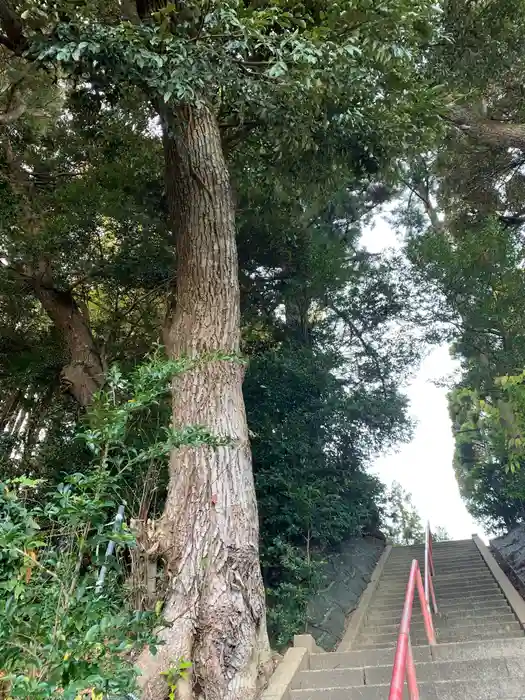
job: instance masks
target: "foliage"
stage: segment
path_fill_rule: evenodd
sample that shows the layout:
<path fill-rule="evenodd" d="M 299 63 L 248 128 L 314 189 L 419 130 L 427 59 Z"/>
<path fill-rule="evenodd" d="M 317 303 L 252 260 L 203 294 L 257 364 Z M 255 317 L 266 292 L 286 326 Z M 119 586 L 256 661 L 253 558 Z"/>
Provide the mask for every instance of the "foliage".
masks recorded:
<path fill-rule="evenodd" d="M 409 322 L 415 308 L 410 289 L 396 265 L 365 253 L 355 243 L 370 211 L 388 198 L 402 159 L 431 143 L 442 128 L 436 117 L 443 100 L 440 85 L 421 68 L 428 63 L 429 47 L 440 39 L 439 8 L 429 1 L 266 3 L 215 2 L 147 3 L 54 2 L 43 6 L 30 0 L 15 0 L 11 6 L 20 19 L 21 35 L 1 34 L 4 63 L 21 71 L 0 94 L 2 115 L 12 114 L 18 99 L 24 108 L 17 119 L 4 124 L 0 165 L 1 321 L 10 341 L 2 346 L 0 383 L 15 403 L 4 402 L 8 439 L 1 455 L 13 475 L 27 470 L 56 484 L 78 463 L 80 473 L 90 473 L 89 451 L 72 439 L 80 413 L 64 393 L 64 368 L 72 358 L 65 330 L 42 301 L 42 285 L 80 315 L 109 386 L 96 400 L 83 430 L 86 442 L 110 471 L 134 515 L 143 507 L 152 517 L 161 512 L 167 479 L 166 451 L 189 441 L 193 444 L 223 440 L 190 427 L 182 434 L 168 430 L 169 402 L 136 371 L 129 381 L 110 367 L 117 360 L 126 376 L 159 339 L 162 318 L 173 284 L 174 245 L 161 178 L 164 170 L 161 125 L 165 145 L 181 125 L 182 106 L 210 106 L 217 118 L 236 194 L 244 350 L 251 360 L 245 385 L 247 411 L 253 434 L 255 476 L 260 505 L 263 565 L 275 635 L 283 642 L 303 621 L 307 594 L 318 585 L 316 561 L 324 549 L 378 524 L 381 487 L 364 469 L 373 452 L 409 435 L 405 400 L 398 388 L 420 354 Z M 45 96 L 53 97 L 48 115 L 38 117 Z M 129 395 L 143 398 L 127 403 Z"/>
<path fill-rule="evenodd" d="M 525 105 L 521 88 L 524 67 L 522 26 L 525 6 L 522 2 L 474 3 L 463 1 L 442 3 L 442 32 L 450 41 L 440 42 L 428 65 L 436 79 L 450 85 L 451 104 L 442 116 L 452 126 L 438 150 L 410 162 L 409 188 L 405 203 L 411 202 L 403 224 L 409 232 L 408 251 L 415 266 L 415 277 L 433 301 L 442 337 L 453 342 L 453 354 L 460 364 L 460 375 L 448 398 L 456 444 L 454 464 L 461 491 L 471 513 L 482 522 L 487 531 L 501 532 L 522 519 L 524 494 L 520 476 L 523 409 L 520 395 L 521 375 L 525 362 L 523 299 L 523 205 L 524 197 L 523 158 L 525 143 L 519 138 L 525 118 Z"/>
<path fill-rule="evenodd" d="M 525 485 L 525 474 L 522 468 L 522 448 L 516 444 L 515 424 L 506 425 L 497 406 L 491 405 L 472 389 L 462 388 L 454 391 L 450 397 L 450 410 L 456 437 L 454 465 L 461 492 L 472 515 L 482 522 L 487 530 L 500 533 L 511 528 L 524 517 Z M 514 408 L 513 416 L 518 417 L 523 414 Z"/>
<path fill-rule="evenodd" d="M 450 540 L 451 538 L 446 528 L 442 526 L 438 526 L 432 531 L 433 540 L 436 542 L 441 542 Z"/>
<path fill-rule="evenodd" d="M 449 397 L 449 407 L 456 444 L 454 466 L 461 492 L 472 515 L 482 523 L 487 531 L 502 532 L 523 519 L 523 499 L 525 494 L 519 469 L 522 459 L 523 420 L 522 369 L 525 363 L 525 337 L 523 333 L 523 263 L 521 222 L 512 212 L 521 211 L 522 193 L 519 173 L 511 171 L 502 188 L 497 170 L 504 165 L 506 154 L 500 159 L 486 152 L 482 156 L 478 146 L 462 142 L 462 163 L 456 164 L 457 153 L 443 157 L 434 164 L 435 192 L 439 205 L 446 213 L 442 226 L 412 228 L 408 250 L 415 267 L 415 277 L 434 300 L 436 320 L 441 324 L 443 336 L 452 342 L 453 355 L 460 361 L 461 374 Z"/>
<path fill-rule="evenodd" d="M 294 546 L 278 537 L 271 542 L 263 542 L 261 564 L 266 578 L 270 580 L 267 589 L 267 599 L 268 603 L 267 620 L 268 628 L 272 644 L 279 649 L 287 646 L 295 635 L 306 629 L 308 620 L 307 615 L 308 603 L 324 582 L 321 572 L 322 556 L 320 552 L 306 547 Z"/>
<path fill-rule="evenodd" d="M 69 477 L 52 492 L 47 492 L 46 506 L 31 506 L 28 489 L 39 486 L 38 482 L 23 479 L 16 483 L 2 483 L 1 490 L 3 516 L 0 527 L 1 585 L 0 612 L 2 640 L 0 662 L 11 697 L 43 699 L 56 697 L 59 692 L 71 700 L 86 688 L 94 687 L 98 692 L 124 692 L 134 688 L 135 674 L 128 654 L 146 644 L 154 645 L 153 627 L 158 621 L 150 614 L 122 609 L 123 584 L 115 567 L 109 573 L 105 588 L 99 595 L 94 587 L 106 542 L 112 537 L 122 546 L 131 544 L 133 539 L 128 530 L 112 534 L 110 513 L 115 513 L 117 505 L 112 493 L 112 480 L 107 470 L 101 467 L 88 476 L 77 474 Z"/>
<path fill-rule="evenodd" d="M 126 526 L 115 532 L 113 520 L 125 490 L 123 486 L 142 464 L 164 459 L 172 449 L 188 444 L 224 445 L 226 438 L 217 437 L 197 426 L 169 430 L 161 426 L 149 444 L 143 438 L 139 448 L 135 436 L 139 415 L 155 411 L 168 394 L 171 378 L 207 359 L 170 361 L 163 359 L 159 351 L 126 378 L 116 366 L 108 372 L 106 389 L 98 395 L 86 419 L 86 426 L 78 438 L 86 443 L 93 456 L 89 469 L 69 475 L 57 486 L 43 484 L 41 479 L 17 478 L 1 483 L 2 515 L 0 522 L 0 630 L 1 640 L 0 663 L 11 697 L 51 698 L 58 696 L 73 699 L 85 688 L 92 688 L 98 693 L 120 693 L 133 689 L 135 682 L 132 654 L 148 643 L 153 650 L 157 640 L 153 632 L 162 622 L 157 613 L 135 612 L 128 605 L 122 555 L 111 560 L 103 591 L 97 589 L 96 582 L 108 540 L 115 540 L 119 553 L 135 545 L 134 536 Z M 173 687 L 189 665 L 183 661 L 169 678 Z"/>
<path fill-rule="evenodd" d="M 387 536 L 394 544 L 403 545 L 422 544 L 425 540 L 425 530 L 419 514 L 413 504 L 411 495 L 403 489 L 399 483 L 393 482 L 387 494 L 385 513 L 386 523 L 386 532 Z"/>
<path fill-rule="evenodd" d="M 33 5 L 27 11 L 41 14 L 40 26 L 47 26 L 47 31 L 36 31 L 29 36 L 29 51 L 41 61 L 58 63 L 66 70 L 95 76 L 103 84 L 139 87 L 147 94 L 170 104 L 212 103 L 231 125 L 255 122 L 271 127 L 281 149 L 311 151 L 317 148 L 321 134 L 364 130 L 372 137 L 375 124 L 390 145 L 398 138 L 404 142 L 429 120 L 423 106 L 438 95 L 422 81 L 418 62 L 435 29 L 436 8 L 432 3 L 391 0 L 376 9 L 367 2 L 331 2 L 243 4 L 235 1 L 185 4 L 184 11 L 172 3 L 149 15 L 147 2 L 143 22 L 115 21 L 112 9 L 102 13 L 97 3 L 87 3 L 72 14 L 67 3 L 61 3 L 47 15 Z M 313 120 L 318 126 L 312 131 L 309 127 Z"/>
<path fill-rule="evenodd" d="M 403 285 L 384 259 L 367 254 L 358 244 L 360 221 L 344 231 L 344 240 L 336 227 L 321 218 L 301 231 L 299 221 L 292 224 L 298 251 L 286 261 L 287 274 L 283 280 L 274 253 L 279 242 L 277 234 L 288 220 L 281 215 L 270 232 L 264 229 L 259 240 L 275 235 L 266 251 L 266 270 L 253 269 L 251 279 L 255 281 L 245 308 L 245 349 L 251 357 L 243 390 L 252 434 L 252 448 L 261 530 L 261 556 L 269 606 L 269 631 L 279 645 L 304 628 L 307 602 L 320 584 L 318 564 L 324 553 L 349 537 L 376 530 L 380 520 L 381 484 L 365 470 L 372 453 L 410 435 L 405 400 L 398 388 L 406 371 L 418 358 L 410 333 L 389 335 L 390 326 L 410 315 L 410 301 Z M 252 222 L 254 239 L 260 229 Z M 262 211 L 258 221 L 266 226 Z M 248 252 L 241 246 L 241 257 Z"/>
<path fill-rule="evenodd" d="M 176 665 L 169 668 L 160 674 L 165 677 L 169 689 L 168 700 L 176 700 L 177 687 L 179 680 L 186 680 L 188 676 L 188 672 L 192 665 L 189 661 L 179 660 Z"/>

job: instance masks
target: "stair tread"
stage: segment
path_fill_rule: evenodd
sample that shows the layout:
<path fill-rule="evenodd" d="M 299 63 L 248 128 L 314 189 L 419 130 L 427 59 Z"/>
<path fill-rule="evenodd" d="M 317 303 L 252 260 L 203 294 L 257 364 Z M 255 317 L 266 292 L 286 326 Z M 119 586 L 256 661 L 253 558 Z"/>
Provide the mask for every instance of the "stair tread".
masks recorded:
<path fill-rule="evenodd" d="M 508 700 L 525 697 L 525 633 L 474 541 L 468 540 L 434 543 L 433 554 L 436 573 L 433 579 L 439 611 L 433 618 L 438 644 L 432 647 L 427 644 L 423 618 L 417 594 L 414 601 L 411 631 L 412 648 L 421 700 Z M 387 697 L 409 571 L 412 560 L 417 559 L 423 569 L 424 547 L 418 545 L 410 547 L 393 546 L 359 631 L 351 650 L 309 655 L 310 670 L 304 670 L 297 674 L 289 694 L 290 700 L 383 700 Z M 404 698 L 408 696 L 405 686 Z"/>
<path fill-rule="evenodd" d="M 455 700 L 459 698 L 472 698 L 478 700 L 499 700 L 503 697 L 508 698 L 522 698 L 525 676 L 502 679 L 493 679 L 489 682 L 482 680 L 443 680 L 418 683 L 419 693 L 421 700 Z M 388 697 L 389 683 L 357 687 L 343 688 L 330 686 L 320 689 L 295 689 L 290 692 L 291 700 L 345 700 L 379 700 Z"/>
<path fill-rule="evenodd" d="M 420 662 L 416 663 L 416 676 L 419 682 L 432 682 L 442 680 L 449 680 L 488 679 L 509 677 L 519 677 L 525 675 L 525 660 L 523 656 L 498 657 L 485 659 L 434 661 Z M 358 687 L 364 685 L 380 685 L 384 683 L 389 683 L 393 665 L 388 665 L 330 669 L 305 670 L 300 672 L 294 681 L 293 689 L 314 689 L 326 687 L 332 683 L 331 687 Z"/>

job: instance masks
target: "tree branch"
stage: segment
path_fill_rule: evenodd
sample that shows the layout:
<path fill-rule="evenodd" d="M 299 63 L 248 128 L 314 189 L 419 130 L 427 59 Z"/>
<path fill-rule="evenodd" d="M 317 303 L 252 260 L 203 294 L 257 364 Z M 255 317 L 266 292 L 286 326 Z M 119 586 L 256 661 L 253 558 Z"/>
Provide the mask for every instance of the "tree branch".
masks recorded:
<path fill-rule="evenodd" d="M 479 116 L 467 108 L 454 106 L 450 108 L 447 114 L 443 115 L 443 119 L 452 123 L 462 132 L 474 138 L 487 144 L 502 148 L 509 147 L 525 150 L 525 124 L 504 122 Z"/>
<path fill-rule="evenodd" d="M 384 396 L 388 394 L 385 381 L 381 367 L 379 357 L 375 350 L 366 340 L 361 332 L 350 317 L 346 312 L 332 305 L 327 305 L 351 330 L 360 342 L 368 356 L 372 359 L 376 367 L 377 372 L 382 385 Z"/>
<path fill-rule="evenodd" d="M 3 33 L 0 36 L 0 43 L 2 44 L 18 55 L 22 55 L 28 47 L 28 41 L 24 34 L 24 28 L 22 20 L 13 10 L 8 0 L 0 0 L 0 27 Z"/>
<path fill-rule="evenodd" d="M 20 100 L 19 103 L 6 111 L 7 112 L 0 113 L 0 125 L 4 125 L 9 124 L 17 120 L 24 113 L 26 109 L 26 105 Z"/>

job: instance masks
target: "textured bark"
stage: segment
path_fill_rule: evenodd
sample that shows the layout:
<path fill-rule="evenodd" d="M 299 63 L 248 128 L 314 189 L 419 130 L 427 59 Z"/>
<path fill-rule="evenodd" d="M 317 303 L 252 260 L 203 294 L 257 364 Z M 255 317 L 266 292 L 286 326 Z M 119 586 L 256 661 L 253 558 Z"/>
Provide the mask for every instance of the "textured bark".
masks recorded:
<path fill-rule="evenodd" d="M 139 664 L 142 671 L 143 698 L 166 698 L 166 685 L 158 673 L 182 657 L 194 663 L 191 680 L 178 686 L 180 700 L 250 700 L 255 696 L 258 670 L 271 662 L 265 622 L 265 604 L 258 549 L 258 519 L 246 418 L 242 393 L 243 367 L 237 361 L 206 361 L 173 382 L 173 425 L 206 425 L 213 433 L 230 437 L 234 444 L 217 449 L 188 447 L 171 454 L 169 491 L 160 527 L 160 539 L 170 576 L 170 589 L 164 611 L 170 626 L 163 634 L 165 644 L 155 658 L 144 652 Z M 240 338 L 240 307 L 234 213 L 229 178 L 221 147 L 219 130 L 214 115 L 207 109 L 184 108 L 164 119 L 164 143 L 166 163 L 166 188 L 176 247 L 175 303 L 165 336 L 171 355 L 196 357 L 212 353 L 239 353 Z"/>
<path fill-rule="evenodd" d="M 507 122 L 503 122 L 480 117 L 466 109 L 462 108 L 452 108 L 446 117 L 465 133 L 482 142 L 499 147 L 510 147 L 525 150 L 525 125 Z"/>
<path fill-rule="evenodd" d="M 6 428 L 12 416 L 18 409 L 22 395 L 22 391 L 19 389 L 15 389 L 2 399 L 0 413 L 0 433 L 7 429 Z"/>
<path fill-rule="evenodd" d="M 302 344 L 308 345 L 311 340 L 310 335 L 309 312 L 310 302 L 305 292 L 301 291 L 295 297 L 289 296 L 285 302 L 285 319 L 286 325 L 293 338 Z"/>
<path fill-rule="evenodd" d="M 63 291 L 55 288 L 51 267 L 48 260 L 42 258 L 36 266 L 29 264 L 19 264 L 11 268 L 24 284 L 28 285 L 57 329 L 61 334 L 69 353 L 69 364 L 62 369 L 62 376 L 68 389 L 81 406 L 86 407 L 91 403 L 94 393 L 102 386 L 104 374 L 101 358 L 96 346 L 87 318 L 83 314 L 70 291 Z M 7 138 L 4 146 L 6 158 L 10 172 L 10 183 L 13 190 L 20 198 L 21 208 L 21 220 L 27 233 L 37 238 L 41 232 L 41 224 L 38 214 L 38 208 L 34 206 L 34 185 L 28 177 L 27 172 L 21 161 L 14 153 L 10 142 Z M 0 0 L 0 23 L 2 17 Z"/>
<path fill-rule="evenodd" d="M 48 280 L 44 286 L 39 279 L 33 279 L 32 285 L 36 295 L 48 315 L 61 334 L 67 347 L 70 361 L 62 370 L 62 376 L 68 389 L 81 406 L 85 407 L 90 404 L 96 391 L 101 388 L 104 378 L 104 373 L 101 359 L 88 323 L 70 292 L 57 290 L 50 285 Z"/>

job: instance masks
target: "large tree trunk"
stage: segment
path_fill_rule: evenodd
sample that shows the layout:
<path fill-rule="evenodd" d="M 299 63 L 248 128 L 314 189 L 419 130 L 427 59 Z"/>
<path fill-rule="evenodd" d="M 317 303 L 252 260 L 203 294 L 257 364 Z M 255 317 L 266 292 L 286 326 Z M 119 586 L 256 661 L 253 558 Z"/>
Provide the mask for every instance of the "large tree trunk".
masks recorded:
<path fill-rule="evenodd" d="M 230 445 L 216 449 L 187 447 L 171 454 L 169 490 L 158 537 L 169 569 L 170 587 L 164 608 L 169 627 L 163 634 L 165 644 L 154 658 L 146 651 L 140 660 L 144 698 L 166 698 L 166 684 L 158 673 L 183 658 L 194 664 L 190 682 L 178 684 L 180 700 L 250 700 L 255 696 L 258 672 L 271 659 L 266 630 L 264 592 L 260 570 L 258 543 L 258 519 L 247 425 L 242 393 L 243 367 L 236 359 L 205 359 L 211 354 L 238 354 L 240 343 L 240 308 L 234 212 L 228 173 L 222 150 L 218 125 L 209 108 L 183 108 L 163 119 L 166 166 L 166 187 L 176 246 L 175 304 L 166 337 L 171 356 L 203 357 L 203 362 L 173 382 L 173 423 L 175 427 L 199 424 L 233 441 Z"/>
<path fill-rule="evenodd" d="M 85 318 L 70 292 L 57 290 L 52 285 L 50 279 L 46 279 L 44 285 L 41 279 L 34 278 L 32 284 L 35 294 L 46 312 L 63 338 L 67 348 L 70 360 L 68 364 L 62 369 L 62 376 L 69 391 L 82 407 L 86 407 L 90 404 L 96 391 L 101 388 L 104 378 L 104 372 L 100 356 L 88 322 Z"/>
<path fill-rule="evenodd" d="M 525 150 L 525 124 L 506 122 L 484 118 L 467 109 L 458 107 L 450 108 L 447 118 L 452 122 L 462 131 L 472 137 L 486 144 L 502 148 L 516 148 L 520 150 Z"/>

